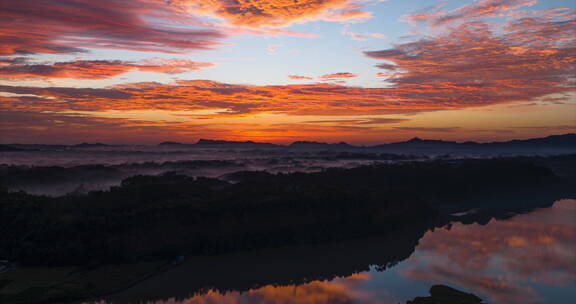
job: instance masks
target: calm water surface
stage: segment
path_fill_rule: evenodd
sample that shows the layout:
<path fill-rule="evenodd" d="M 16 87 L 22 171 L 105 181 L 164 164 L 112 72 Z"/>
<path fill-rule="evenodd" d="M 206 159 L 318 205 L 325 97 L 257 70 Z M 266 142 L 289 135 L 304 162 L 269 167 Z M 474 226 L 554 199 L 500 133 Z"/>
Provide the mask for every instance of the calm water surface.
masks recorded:
<path fill-rule="evenodd" d="M 301 249 L 276 249 L 265 252 L 242 253 L 221 257 L 191 258 L 179 266 L 98 303 L 152 303 L 156 304 L 181 303 L 283 303 L 403 303 L 417 296 L 426 296 L 431 285 L 444 284 L 479 295 L 488 303 L 576 303 L 576 200 L 558 200 L 552 207 L 540 209 L 505 220 L 492 219 L 484 225 L 455 223 L 432 231 L 410 232 L 393 240 L 376 238 L 369 240 L 317 246 L 303 255 Z"/>

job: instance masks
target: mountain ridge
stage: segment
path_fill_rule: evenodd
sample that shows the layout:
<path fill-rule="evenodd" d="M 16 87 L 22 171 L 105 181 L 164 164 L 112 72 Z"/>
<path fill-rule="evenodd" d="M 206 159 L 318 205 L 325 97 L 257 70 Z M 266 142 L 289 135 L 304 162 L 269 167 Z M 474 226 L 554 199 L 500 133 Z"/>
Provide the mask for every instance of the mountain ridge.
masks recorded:
<path fill-rule="evenodd" d="M 467 141 L 461 142 L 436 139 L 424 139 L 417 137 L 404 141 L 372 145 L 368 146 L 353 145 L 345 142 L 329 143 L 313 141 L 295 141 L 287 145 L 276 144 L 264 142 L 246 141 L 233 141 L 213 139 L 200 139 L 195 143 L 185 143 L 169 141 L 161 142 L 156 146 L 175 147 L 200 148 L 273 148 L 309 150 L 328 149 L 340 150 L 373 149 L 389 149 L 393 150 L 402 149 L 473 149 L 496 148 L 561 148 L 576 149 L 576 133 L 566 133 L 537 138 L 523 139 L 514 139 L 507 141 L 500 141 L 481 143 L 473 141 Z M 124 145 L 112 145 L 100 143 L 85 143 L 69 145 L 25 144 L 13 143 L 15 144 L 0 144 L 0 151 L 5 151 L 56 150 L 60 149 L 79 148 L 118 147 Z"/>

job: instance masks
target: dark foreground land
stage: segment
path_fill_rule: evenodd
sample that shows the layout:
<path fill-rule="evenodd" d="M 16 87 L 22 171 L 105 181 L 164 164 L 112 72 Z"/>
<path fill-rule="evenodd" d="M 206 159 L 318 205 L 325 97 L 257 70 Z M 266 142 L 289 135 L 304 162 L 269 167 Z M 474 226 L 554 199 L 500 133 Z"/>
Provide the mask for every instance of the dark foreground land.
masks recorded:
<path fill-rule="evenodd" d="M 184 256 L 206 256 L 262 248 L 290 247 L 287 251 L 307 250 L 305 246 L 327 245 L 307 256 L 306 269 L 293 268 L 293 257 L 305 255 L 278 253 L 274 257 L 230 263 L 198 263 L 194 269 L 204 274 L 201 281 L 187 280 L 185 290 L 209 288 L 243 290 L 266 284 L 285 284 L 352 274 L 375 264 L 384 269 L 408 257 L 426 230 L 456 221 L 485 223 L 494 218 L 504 218 L 545 205 L 528 203 L 527 197 L 549 203 L 561 197 L 574 197 L 574 173 L 565 168 L 574 168 L 576 156 L 532 157 L 474 160 L 450 160 L 367 166 L 351 169 L 331 169 L 316 173 L 271 174 L 262 172 L 240 172 L 226 177 L 229 181 L 207 178 L 195 178 L 174 174 L 155 176 L 137 176 L 125 179 L 121 185 L 110 190 L 58 197 L 35 196 L 20 192 L 0 191 L 0 260 L 7 260 L 22 267 L 77 267 L 73 274 L 62 275 L 59 283 L 25 289 L 18 293 L 2 296 L 2 288 L 18 278 L 0 280 L 0 300 L 7 303 L 46 303 L 72 301 L 118 291 L 141 279 L 170 267 Z M 237 286 L 209 276 L 210 269 L 227 266 L 237 274 L 254 273 L 253 277 L 244 277 L 245 286 Z M 353 247 L 336 245 L 363 237 L 385 237 L 385 242 L 357 242 Z M 475 208 L 481 208 L 479 212 L 457 217 L 449 215 Z M 173 284 L 160 291 L 178 288 Z M 271 267 L 257 267 L 268 261 Z M 178 296 L 179 290 L 172 290 L 171 296 Z M 508 206 L 494 198 L 504 198 Z"/>

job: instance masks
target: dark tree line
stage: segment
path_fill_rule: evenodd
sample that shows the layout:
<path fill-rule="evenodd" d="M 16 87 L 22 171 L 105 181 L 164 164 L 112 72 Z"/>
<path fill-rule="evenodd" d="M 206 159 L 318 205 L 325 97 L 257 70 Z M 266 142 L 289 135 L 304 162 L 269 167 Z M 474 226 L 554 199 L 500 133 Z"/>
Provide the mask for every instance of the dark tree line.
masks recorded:
<path fill-rule="evenodd" d="M 238 250 L 322 242 L 383 233 L 433 218 L 442 206 L 454 204 L 478 194 L 524 188 L 558 182 L 559 178 L 549 169 L 531 159 L 502 159 L 415 162 L 366 166 L 350 169 L 330 169 L 316 173 L 271 174 L 264 172 L 239 172 L 227 176 L 232 182 L 202 177 L 194 178 L 173 173 L 156 176 L 136 176 L 125 179 L 122 184 L 107 191 L 95 191 L 84 194 L 50 197 L 0 190 L 0 258 L 31 265 L 81 265 L 167 259 L 190 254 L 215 254 Z"/>

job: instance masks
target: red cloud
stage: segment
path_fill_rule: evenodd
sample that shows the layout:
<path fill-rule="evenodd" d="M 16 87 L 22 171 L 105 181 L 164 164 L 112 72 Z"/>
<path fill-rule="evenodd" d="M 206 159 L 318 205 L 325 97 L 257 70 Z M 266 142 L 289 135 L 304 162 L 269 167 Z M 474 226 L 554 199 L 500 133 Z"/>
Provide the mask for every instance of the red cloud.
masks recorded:
<path fill-rule="evenodd" d="M 14 78 L 33 77 L 64 78 L 87 79 L 102 79 L 109 78 L 132 71 L 147 71 L 171 74 L 183 73 L 213 66 L 213 64 L 204 62 L 198 62 L 186 60 L 149 59 L 141 62 L 111 61 L 105 60 L 85 61 L 81 60 L 69 62 L 58 62 L 50 64 L 31 64 L 21 60 L 10 65 L 0 65 L 0 74 L 6 77 Z M 3 62 L 10 62 L 6 60 Z"/>
<path fill-rule="evenodd" d="M 181 11 L 160 1 L 150 0 L 134 0 L 130 1 L 112 0 L 70 0 L 66 1 L 52 0 L 3 0 L 0 11 L 0 55 L 40 53 L 68 53 L 81 52 L 88 48 L 111 48 L 144 51 L 156 51 L 173 53 L 193 49 L 205 49 L 215 45 L 223 35 L 213 29 L 191 29 L 190 26 L 197 26 L 201 24 Z M 188 27 L 165 25 L 177 23 L 188 25 Z"/>

